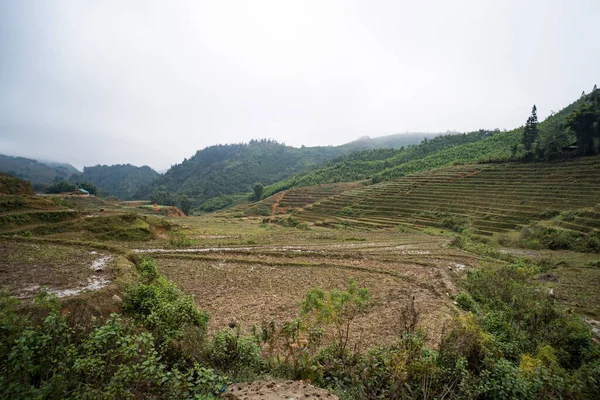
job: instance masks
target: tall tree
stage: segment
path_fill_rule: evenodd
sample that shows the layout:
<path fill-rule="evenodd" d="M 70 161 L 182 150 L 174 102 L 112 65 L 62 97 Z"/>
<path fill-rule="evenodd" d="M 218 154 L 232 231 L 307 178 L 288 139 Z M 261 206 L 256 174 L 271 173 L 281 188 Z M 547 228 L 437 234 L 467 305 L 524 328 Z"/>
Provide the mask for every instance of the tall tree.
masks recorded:
<path fill-rule="evenodd" d="M 586 102 L 569 116 L 567 120 L 567 125 L 575 135 L 577 139 L 578 153 L 583 154 L 593 154 L 600 151 L 600 91 L 594 90 L 589 96 Z"/>
<path fill-rule="evenodd" d="M 526 151 L 528 152 L 531 151 L 533 144 L 537 138 L 538 134 L 538 126 L 537 109 L 535 105 L 533 105 L 532 111 L 530 116 L 527 120 L 523 133 L 522 142 Z"/>
<path fill-rule="evenodd" d="M 263 194 L 264 188 L 265 187 L 261 184 L 263 183 L 256 183 L 253 187 L 254 195 L 254 199 L 257 201 L 261 200 Z"/>
<path fill-rule="evenodd" d="M 191 209 L 192 203 L 190 199 L 187 195 L 179 195 L 178 200 L 179 208 L 187 215 L 189 215 Z"/>

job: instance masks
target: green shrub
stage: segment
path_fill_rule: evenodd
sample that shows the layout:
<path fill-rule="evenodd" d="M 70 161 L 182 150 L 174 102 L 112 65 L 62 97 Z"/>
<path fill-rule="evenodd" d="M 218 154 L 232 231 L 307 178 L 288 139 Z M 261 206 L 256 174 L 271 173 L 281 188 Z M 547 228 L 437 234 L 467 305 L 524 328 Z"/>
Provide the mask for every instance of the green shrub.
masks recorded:
<path fill-rule="evenodd" d="M 181 337 L 186 326 L 193 326 L 205 331 L 207 327 L 208 315 L 198 310 L 195 305 L 191 296 L 186 296 L 172 283 L 168 281 L 163 277 L 159 277 L 149 284 L 138 282 L 126 290 L 123 301 L 123 310 L 131 315 L 152 332 L 159 341 L 166 341 L 170 339 L 177 339 Z"/>
<path fill-rule="evenodd" d="M 244 210 L 244 215 L 247 216 L 269 216 L 271 215 L 271 211 L 268 206 L 262 203 L 258 203 Z"/>
<path fill-rule="evenodd" d="M 519 242 L 522 246 L 532 248 L 538 249 L 542 248 L 554 250 L 570 250 L 582 252 L 591 252 L 600 253 L 600 237 L 595 232 L 587 233 L 583 233 L 533 224 L 522 229 L 519 238 Z"/>
<path fill-rule="evenodd" d="M 185 234 L 181 233 L 174 233 L 170 235 L 169 240 L 170 245 L 174 247 L 181 248 L 185 248 L 193 246 L 196 242 L 192 239 L 187 237 Z"/>
<path fill-rule="evenodd" d="M 468 218 L 459 216 L 452 215 L 444 218 L 441 221 L 441 225 L 456 232 L 461 233 L 467 230 L 470 226 L 470 222 Z"/>
<path fill-rule="evenodd" d="M 353 207 L 346 206 L 339 210 L 338 214 L 342 215 L 343 216 L 351 216 L 349 217 L 356 216 L 360 216 L 361 214 L 361 212 L 352 208 Z"/>
<path fill-rule="evenodd" d="M 462 292 L 457 295 L 456 296 L 454 300 L 461 309 L 475 313 L 477 312 L 477 304 L 469 294 L 465 292 Z"/>
<path fill-rule="evenodd" d="M 342 357 L 348 344 L 351 324 L 354 319 L 368 308 L 372 304 L 370 295 L 367 288 L 359 288 L 354 279 L 349 279 L 346 291 L 332 291 L 326 292 L 319 288 L 312 289 L 307 292 L 304 299 L 301 303 L 301 312 L 304 316 L 309 314 L 313 316 L 318 324 L 331 324 L 335 327 L 334 332 L 334 340 L 338 350 L 340 357 Z"/>
<path fill-rule="evenodd" d="M 216 333 L 213 339 L 209 358 L 214 365 L 222 370 L 231 371 L 237 371 L 245 369 L 252 369 L 256 368 L 260 365 L 259 354 L 259 348 L 253 337 L 240 335 L 239 330 L 226 329 Z"/>
<path fill-rule="evenodd" d="M 147 282 L 151 282 L 158 278 L 158 273 L 157 268 L 156 261 L 150 257 L 143 257 L 137 262 L 136 266 L 143 280 Z"/>

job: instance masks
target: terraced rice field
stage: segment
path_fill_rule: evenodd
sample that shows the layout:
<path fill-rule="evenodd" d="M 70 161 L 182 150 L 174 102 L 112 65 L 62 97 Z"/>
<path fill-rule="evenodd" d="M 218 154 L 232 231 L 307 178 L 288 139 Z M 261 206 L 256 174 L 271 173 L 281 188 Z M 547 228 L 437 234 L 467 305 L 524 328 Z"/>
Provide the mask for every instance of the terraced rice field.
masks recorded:
<path fill-rule="evenodd" d="M 572 161 L 540 164 L 528 163 L 468 165 L 444 168 L 401 178 L 393 181 L 347 191 L 315 203 L 294 214 L 299 219 L 309 223 L 328 222 L 338 223 L 343 222 L 366 228 L 392 227 L 398 225 L 408 225 L 420 228 L 427 227 L 444 227 L 444 218 L 451 217 L 461 218 L 468 222 L 474 233 L 487 236 L 518 229 L 533 221 L 547 219 L 563 211 L 593 207 L 600 202 L 600 157 L 591 157 Z M 594 210 L 576 217 L 574 221 L 562 223 L 565 227 L 586 230 L 597 230 L 600 225 L 599 213 Z"/>
<path fill-rule="evenodd" d="M 234 320 L 247 332 L 253 324 L 274 320 L 280 323 L 299 317 L 299 303 L 309 288 L 343 289 L 350 277 L 369 289 L 376 304 L 357 321 L 353 339 L 354 346 L 362 346 L 391 341 L 400 332 L 400 312 L 414 296 L 416 306 L 421 314 L 420 326 L 427 332 L 432 343 L 437 343 L 445 319 L 457 311 L 449 296 L 457 293 L 456 280 L 467 268 L 478 266 L 481 258 L 456 249 L 446 248 L 449 238 L 415 234 L 398 235 L 390 232 L 387 240 L 374 242 L 310 244 L 302 245 L 274 245 L 224 248 L 171 250 L 148 250 L 158 261 L 160 271 L 187 293 L 193 294 L 198 308 L 209 311 L 211 318 L 210 329 L 219 330 Z"/>
<path fill-rule="evenodd" d="M 289 210 L 297 209 L 316 202 L 320 200 L 349 190 L 363 187 L 365 183 L 361 182 L 340 183 L 317 185 L 308 187 L 304 187 L 288 190 L 269 197 L 262 202 L 271 208 L 273 214 L 285 213 Z"/>

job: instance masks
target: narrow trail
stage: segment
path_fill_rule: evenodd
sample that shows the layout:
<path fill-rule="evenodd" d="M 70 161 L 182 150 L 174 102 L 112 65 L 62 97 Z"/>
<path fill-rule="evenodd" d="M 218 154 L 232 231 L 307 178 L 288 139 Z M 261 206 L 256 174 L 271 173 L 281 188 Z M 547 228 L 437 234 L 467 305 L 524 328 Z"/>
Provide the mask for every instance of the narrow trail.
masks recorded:
<path fill-rule="evenodd" d="M 274 196 L 274 202 L 271 207 L 271 216 L 275 215 L 276 211 L 279 206 L 280 202 L 283 198 L 285 195 L 287 191 L 282 191 Z"/>

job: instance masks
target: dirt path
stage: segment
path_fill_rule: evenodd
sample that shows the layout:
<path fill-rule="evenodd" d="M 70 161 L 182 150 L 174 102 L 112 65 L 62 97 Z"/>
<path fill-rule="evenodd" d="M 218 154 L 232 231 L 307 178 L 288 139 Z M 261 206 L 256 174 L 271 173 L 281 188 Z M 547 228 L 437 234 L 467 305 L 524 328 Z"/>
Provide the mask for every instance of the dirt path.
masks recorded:
<path fill-rule="evenodd" d="M 231 386 L 228 389 L 221 397 L 225 399 L 232 400 L 298 400 L 302 399 L 311 400 L 319 399 L 324 400 L 339 400 L 339 398 L 324 389 L 320 389 L 302 381 L 255 381 L 248 383 L 238 383 Z"/>
<path fill-rule="evenodd" d="M 282 191 L 274 196 L 274 202 L 271 207 L 271 216 L 275 215 L 276 212 L 280 202 L 282 200 L 286 193 L 286 191 Z"/>

